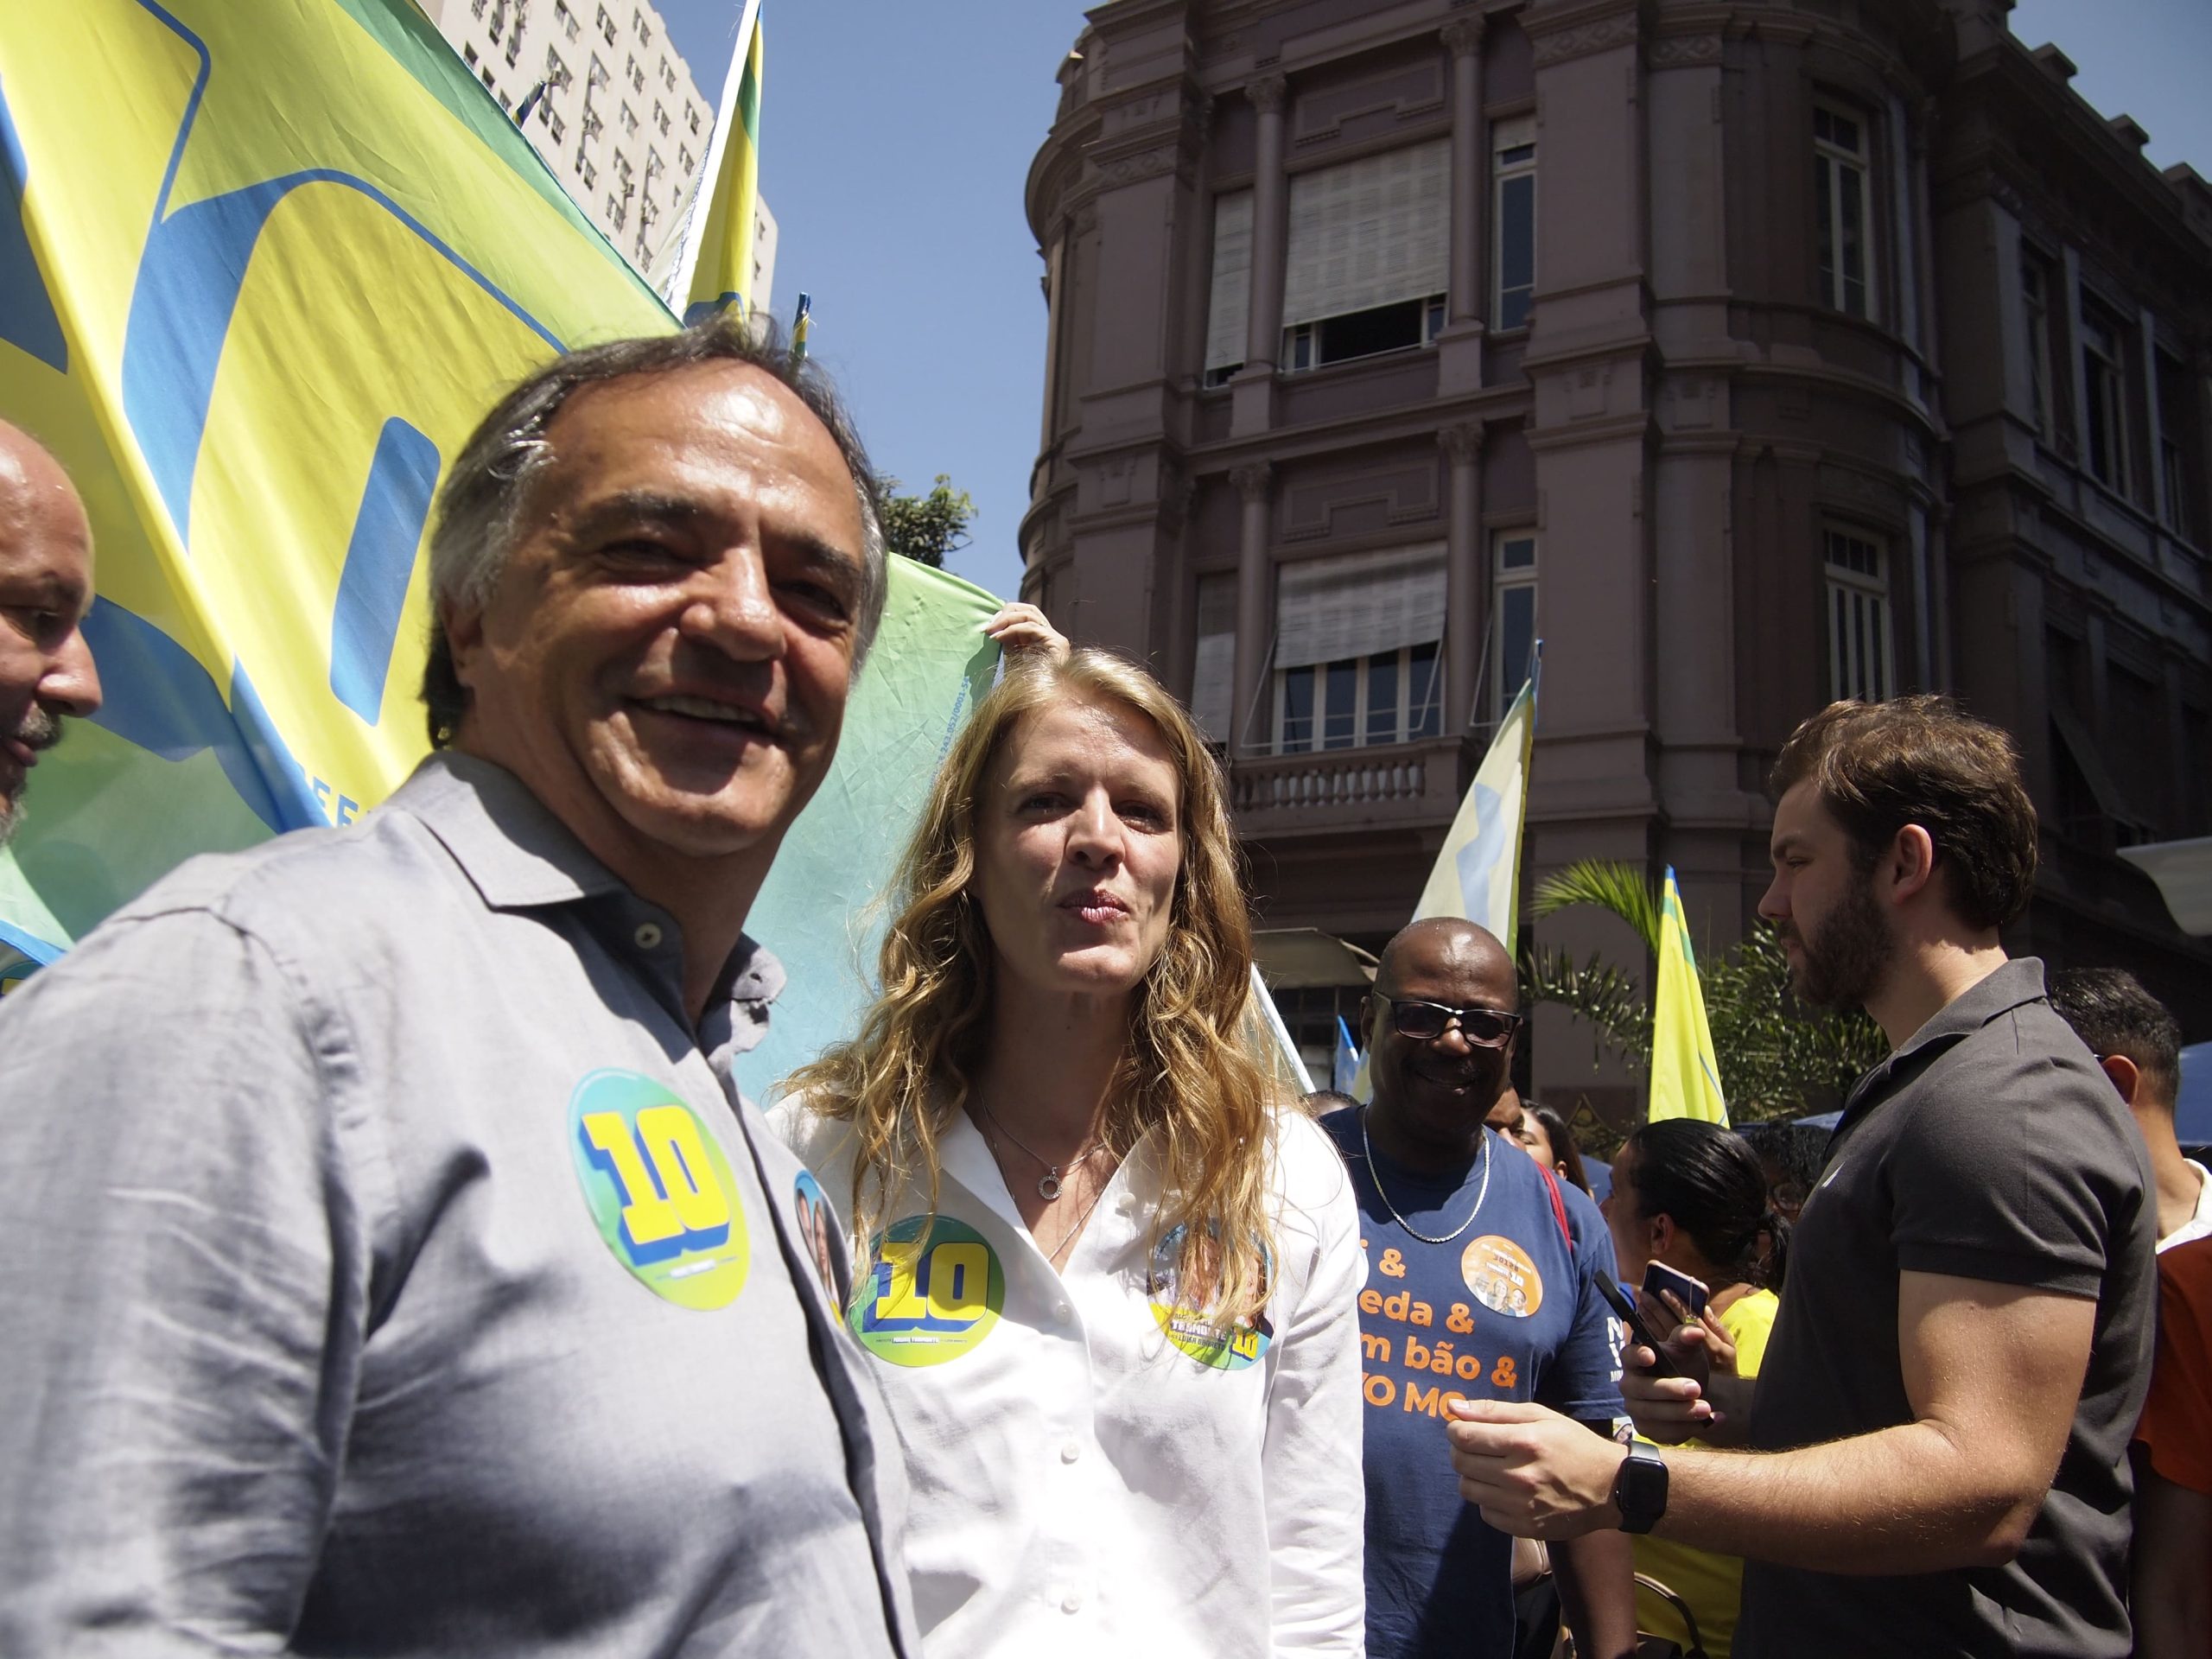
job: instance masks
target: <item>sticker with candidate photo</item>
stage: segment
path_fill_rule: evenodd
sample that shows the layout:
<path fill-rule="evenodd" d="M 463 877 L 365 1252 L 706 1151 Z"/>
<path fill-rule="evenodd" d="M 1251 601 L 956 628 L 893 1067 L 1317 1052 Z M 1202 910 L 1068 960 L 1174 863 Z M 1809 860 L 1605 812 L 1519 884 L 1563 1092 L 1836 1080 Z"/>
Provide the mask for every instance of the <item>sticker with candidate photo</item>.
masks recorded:
<path fill-rule="evenodd" d="M 1543 1284 L 1540 1274 L 1529 1255 L 1509 1237 L 1488 1234 L 1471 1240 L 1464 1249 L 1460 1265 L 1463 1280 L 1476 1300 L 1492 1312 L 1514 1318 L 1527 1318 L 1537 1313 L 1543 1299 Z"/>
<path fill-rule="evenodd" d="M 1272 1341 L 1273 1325 L 1263 1309 L 1269 1287 L 1271 1260 L 1263 1257 L 1259 1290 L 1262 1310 L 1254 1319 L 1237 1319 L 1225 1325 L 1214 1313 L 1190 1305 L 1211 1300 L 1210 1295 L 1185 1296 L 1181 1284 L 1181 1246 L 1186 1230 L 1180 1224 L 1168 1231 L 1155 1246 L 1146 1287 L 1151 1311 L 1167 1340 L 1183 1353 L 1213 1369 L 1236 1372 L 1253 1365 L 1263 1356 Z"/>
<path fill-rule="evenodd" d="M 839 1224 L 822 1187 L 811 1172 L 802 1169 L 796 1179 L 793 1201 L 798 1241 L 802 1257 L 817 1273 L 832 1309 L 843 1307 L 847 1300 L 836 1233 Z"/>

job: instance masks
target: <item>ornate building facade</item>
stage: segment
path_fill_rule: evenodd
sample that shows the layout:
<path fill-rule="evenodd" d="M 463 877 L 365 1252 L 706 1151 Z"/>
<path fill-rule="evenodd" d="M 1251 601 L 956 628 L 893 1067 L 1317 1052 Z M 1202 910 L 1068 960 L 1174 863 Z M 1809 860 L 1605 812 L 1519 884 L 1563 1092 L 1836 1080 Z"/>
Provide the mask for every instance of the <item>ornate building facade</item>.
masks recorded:
<path fill-rule="evenodd" d="M 2046 829 L 2044 872 L 2015 949 L 2134 966 L 2202 1037 L 2212 1025 L 2212 950 L 2181 934 L 2121 845 L 2212 831 L 2212 190 L 2188 168 L 2152 168 L 2133 122 L 2101 117 L 2066 86 L 2071 66 L 2007 33 L 2005 0 L 1116 0 L 1096 9 L 1061 72 L 1062 101 L 1027 181 L 1050 315 L 1043 433 L 1022 538 L 1025 592 L 1075 637 L 1138 656 L 1187 698 L 1224 752 L 1264 925 L 1319 929 L 1372 949 L 1407 918 L 1482 746 L 1542 639 L 1541 709 L 1528 827 L 1531 873 L 1596 856 L 1678 868 L 1699 935 L 1723 944 L 1747 925 L 1766 880 L 1764 771 L 1794 722 L 1834 697 L 1946 689 L 2017 734 Z M 1623 1117 L 1636 1091 L 1554 1014 L 1534 1034 L 1537 1088 Z M 1541 938 L 1625 956 L 1629 937 L 1602 919 L 1557 918 Z"/>

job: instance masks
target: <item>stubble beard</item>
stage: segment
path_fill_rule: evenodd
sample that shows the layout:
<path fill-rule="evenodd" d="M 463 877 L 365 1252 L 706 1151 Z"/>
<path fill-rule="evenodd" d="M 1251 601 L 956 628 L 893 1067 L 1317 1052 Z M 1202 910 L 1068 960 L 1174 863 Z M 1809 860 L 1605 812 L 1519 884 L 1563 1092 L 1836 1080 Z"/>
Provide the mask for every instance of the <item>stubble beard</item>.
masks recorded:
<path fill-rule="evenodd" d="M 31 703 L 16 730 L 10 735 L 38 753 L 52 748 L 60 739 L 62 727 L 59 718 L 35 702 Z M 23 817 L 22 798 L 28 784 L 28 771 L 23 779 L 19 781 L 13 794 L 0 801 L 0 846 L 5 846 L 20 826 Z"/>
<path fill-rule="evenodd" d="M 1792 987 L 1800 1001 L 1823 1010 L 1863 1007 L 1874 995 L 1888 971 L 1895 950 L 1868 877 L 1854 875 L 1837 908 L 1809 935 L 1791 927 L 1802 955 Z"/>

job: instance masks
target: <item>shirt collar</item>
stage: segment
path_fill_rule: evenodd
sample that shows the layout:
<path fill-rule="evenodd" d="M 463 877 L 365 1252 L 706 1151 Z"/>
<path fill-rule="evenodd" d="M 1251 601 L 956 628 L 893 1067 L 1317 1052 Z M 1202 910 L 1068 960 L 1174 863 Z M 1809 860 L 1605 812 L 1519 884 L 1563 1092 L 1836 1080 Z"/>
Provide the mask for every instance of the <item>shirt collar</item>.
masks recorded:
<path fill-rule="evenodd" d="M 442 751 L 430 754 L 386 804 L 416 817 L 447 849 L 493 909 L 526 909 L 629 892 L 622 880 L 594 857 L 513 772 L 480 757 Z"/>
<path fill-rule="evenodd" d="M 590 900 L 619 901 L 630 909 L 664 921 L 664 930 L 673 937 L 674 919 L 638 896 L 590 852 L 514 773 L 486 759 L 448 751 L 432 753 L 384 806 L 415 817 L 452 856 L 489 907 L 499 911 L 545 908 Z M 785 988 L 785 970 L 773 955 L 742 934 L 722 971 L 728 988 L 709 1002 L 710 1009 L 726 1000 L 740 1007 L 729 1040 L 734 1053 L 755 1047 L 766 1032 L 768 1007 Z M 634 926 L 621 930 L 634 940 Z"/>
<path fill-rule="evenodd" d="M 2010 959 L 1936 1012 L 1902 1045 L 1861 1078 L 1851 1093 L 1837 1135 L 1873 1101 L 1883 1096 L 1897 1071 L 1915 1059 L 1962 1039 L 2018 1007 L 2045 999 L 2044 964 L 2037 957 Z"/>

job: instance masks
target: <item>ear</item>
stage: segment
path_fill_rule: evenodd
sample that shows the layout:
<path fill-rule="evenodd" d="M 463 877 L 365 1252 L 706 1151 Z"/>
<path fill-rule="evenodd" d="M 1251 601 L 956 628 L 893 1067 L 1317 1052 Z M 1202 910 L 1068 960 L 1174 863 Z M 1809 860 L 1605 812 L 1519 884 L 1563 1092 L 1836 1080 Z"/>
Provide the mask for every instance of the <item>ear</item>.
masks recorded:
<path fill-rule="evenodd" d="M 440 620 L 458 682 L 474 692 L 474 666 L 482 650 L 484 637 L 484 607 L 480 601 L 458 600 L 439 606 Z"/>
<path fill-rule="evenodd" d="M 1376 1003 L 1375 996 L 1371 995 L 1363 1001 L 1358 1023 L 1358 1042 L 1361 1051 L 1364 1052 L 1370 1049 L 1376 1019 Z"/>
<path fill-rule="evenodd" d="M 2099 1058 L 2099 1065 L 2113 1084 L 2123 1101 L 2132 1107 L 2134 1103 L 2140 1080 L 2140 1070 L 2130 1058 L 2120 1054 L 2108 1054 Z"/>
<path fill-rule="evenodd" d="M 1901 899 L 1915 897 L 1929 886 L 1935 875 L 1935 851 L 1931 837 L 1923 826 L 1909 823 L 1897 832 L 1889 853 L 1887 872 L 1893 897 Z"/>
<path fill-rule="evenodd" d="M 1669 1214 L 1662 1213 L 1647 1218 L 1648 1241 L 1648 1256 L 1653 1260 L 1660 1260 L 1669 1251 L 1678 1231 Z"/>

